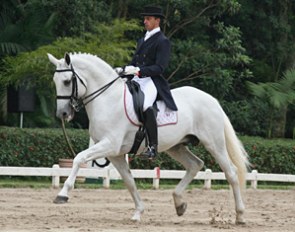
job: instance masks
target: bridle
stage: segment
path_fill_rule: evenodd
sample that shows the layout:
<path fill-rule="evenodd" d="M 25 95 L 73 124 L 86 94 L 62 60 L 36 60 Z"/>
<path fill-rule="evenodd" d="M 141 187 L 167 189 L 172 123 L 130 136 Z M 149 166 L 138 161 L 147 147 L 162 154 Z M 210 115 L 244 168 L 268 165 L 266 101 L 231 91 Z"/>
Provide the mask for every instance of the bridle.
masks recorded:
<path fill-rule="evenodd" d="M 116 78 L 99 89 L 90 94 L 83 97 L 78 98 L 78 88 L 77 79 L 80 81 L 83 86 L 87 89 L 87 87 L 81 78 L 75 71 L 72 65 L 69 69 L 56 69 L 55 72 L 72 72 L 72 79 L 71 77 L 72 85 L 72 91 L 71 95 L 64 96 L 62 95 L 57 95 L 55 99 L 60 100 L 70 99 L 70 106 L 77 112 L 78 112 L 89 103 L 94 100 L 94 99 L 100 95 L 110 87 L 115 81 L 121 77 L 121 76 L 116 77 Z M 87 100 L 86 102 L 84 101 Z"/>
<path fill-rule="evenodd" d="M 71 77 L 72 85 L 72 91 L 71 95 L 66 96 L 62 95 L 57 95 L 55 99 L 60 100 L 70 99 L 70 106 L 77 112 L 79 111 L 89 103 L 92 101 L 110 87 L 120 76 L 119 76 L 110 82 L 99 89 L 88 95 L 80 98 L 78 98 L 78 88 L 77 79 L 80 81 L 83 86 L 87 89 L 86 85 L 81 78 L 75 71 L 72 65 L 71 65 L 70 69 L 56 69 L 55 72 L 72 72 L 72 79 Z M 69 140 L 65 130 L 64 120 L 62 117 L 62 126 L 64 135 L 66 139 L 68 145 L 73 156 L 75 157 L 76 155 Z M 99 164 L 95 161 L 94 161 L 97 166 L 101 168 L 103 168 L 109 165 L 110 161 L 106 158 L 105 159 L 105 163 L 103 164 Z M 84 100 L 88 99 L 89 97 L 90 99 L 84 103 Z"/>

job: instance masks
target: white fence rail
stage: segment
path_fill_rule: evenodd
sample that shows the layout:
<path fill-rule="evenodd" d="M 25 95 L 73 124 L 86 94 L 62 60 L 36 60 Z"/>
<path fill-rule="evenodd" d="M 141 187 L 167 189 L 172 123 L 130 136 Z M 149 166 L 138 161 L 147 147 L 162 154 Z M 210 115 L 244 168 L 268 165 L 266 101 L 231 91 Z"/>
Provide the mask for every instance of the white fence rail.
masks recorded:
<path fill-rule="evenodd" d="M 52 187 L 58 188 L 60 183 L 60 176 L 69 176 L 71 169 L 69 168 L 60 168 L 59 165 L 52 165 L 54 166 L 51 168 L 20 167 L 0 167 L 0 176 L 47 176 L 52 177 Z M 160 168 L 156 168 L 153 170 L 142 170 L 138 169 L 130 170 L 134 178 L 149 178 L 153 179 L 153 188 L 158 189 L 160 183 L 160 179 L 181 179 L 185 175 L 185 171 L 177 170 L 160 170 Z M 120 175 L 115 169 L 111 169 L 81 168 L 79 171 L 78 176 L 92 178 L 103 178 L 103 185 L 106 189 L 110 187 L 110 181 L 113 180 L 121 179 Z M 254 170 L 250 173 L 248 173 L 246 179 L 251 182 L 251 187 L 255 189 L 257 188 L 258 181 L 265 181 L 286 182 L 295 183 L 295 175 L 283 174 L 268 174 L 258 173 L 257 170 Z M 209 189 L 211 188 L 211 180 L 226 180 L 224 173 L 220 172 L 212 172 L 209 168 L 205 171 L 201 171 L 193 178 L 199 180 L 204 180 L 204 188 Z"/>

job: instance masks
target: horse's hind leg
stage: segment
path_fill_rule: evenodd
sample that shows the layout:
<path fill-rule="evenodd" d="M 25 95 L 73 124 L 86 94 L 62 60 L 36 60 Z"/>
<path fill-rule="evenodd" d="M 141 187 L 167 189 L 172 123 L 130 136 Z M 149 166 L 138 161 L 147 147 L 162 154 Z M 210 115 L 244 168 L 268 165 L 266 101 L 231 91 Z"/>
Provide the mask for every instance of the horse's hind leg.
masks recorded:
<path fill-rule="evenodd" d="M 173 196 L 176 211 L 178 216 L 182 216 L 184 213 L 186 209 L 187 205 L 182 199 L 182 195 L 184 191 L 186 188 L 196 175 L 198 171 L 200 171 L 204 164 L 202 160 L 201 160 L 189 151 L 189 149 L 185 146 L 181 144 L 180 144 L 170 148 L 167 152 L 168 154 L 177 161 L 181 163 L 185 168 L 186 169 L 186 173 L 182 180 L 179 183 L 175 189 Z"/>
<path fill-rule="evenodd" d="M 225 143 L 214 143 L 219 145 L 215 147 L 214 147 L 212 142 L 211 141 L 210 145 L 205 146 L 209 152 L 213 155 L 217 162 L 218 163 L 225 174 L 227 180 L 232 187 L 235 200 L 236 218 L 236 224 L 245 224 L 244 215 L 245 207 L 242 198 L 240 186 L 238 176 L 238 171 L 236 167 L 234 166 L 229 157 L 226 148 Z"/>
<path fill-rule="evenodd" d="M 137 189 L 136 186 L 133 176 L 132 176 L 128 165 L 123 155 L 122 156 L 110 157 L 109 158 L 112 164 L 113 164 L 120 174 L 135 203 L 135 207 L 136 209 L 134 215 L 131 219 L 131 220 L 136 221 L 140 221 L 141 217 L 141 215 L 144 211 L 144 206 Z"/>

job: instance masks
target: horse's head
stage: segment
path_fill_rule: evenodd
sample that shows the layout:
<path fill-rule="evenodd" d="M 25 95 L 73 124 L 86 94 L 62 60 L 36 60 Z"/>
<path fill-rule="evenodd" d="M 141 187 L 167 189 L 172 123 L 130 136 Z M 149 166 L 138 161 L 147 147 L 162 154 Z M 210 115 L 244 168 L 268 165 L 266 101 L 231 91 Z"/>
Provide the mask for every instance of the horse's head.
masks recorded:
<path fill-rule="evenodd" d="M 48 54 L 49 61 L 56 66 L 56 70 L 53 79 L 55 83 L 56 88 L 57 100 L 57 108 L 56 115 L 58 118 L 62 118 L 68 121 L 74 118 L 74 113 L 77 101 L 83 96 L 85 95 L 86 91 L 86 87 L 87 83 L 81 76 L 77 74 L 72 63 L 70 55 L 66 53 L 64 59 L 59 59 L 61 60 L 56 59 L 52 54 Z"/>

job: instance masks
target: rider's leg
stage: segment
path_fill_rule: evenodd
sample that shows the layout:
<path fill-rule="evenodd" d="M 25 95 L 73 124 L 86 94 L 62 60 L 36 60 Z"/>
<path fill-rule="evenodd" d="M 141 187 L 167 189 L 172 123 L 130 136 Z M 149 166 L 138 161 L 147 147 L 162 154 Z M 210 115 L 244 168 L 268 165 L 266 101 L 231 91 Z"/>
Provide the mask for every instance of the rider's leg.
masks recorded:
<path fill-rule="evenodd" d="M 144 111 L 144 125 L 146 129 L 148 137 L 149 145 L 146 151 L 145 151 L 140 155 L 146 158 L 152 159 L 153 158 L 157 155 L 158 137 L 157 124 L 156 117 L 152 107 L 156 99 L 157 94 L 157 90 L 152 79 L 150 77 L 142 78 L 136 78 L 135 76 L 134 80 L 138 82 L 142 91 L 143 91 L 145 96 L 144 101 L 143 109 Z"/>
<path fill-rule="evenodd" d="M 158 131 L 156 117 L 154 111 L 152 107 L 150 107 L 143 113 L 145 122 L 145 127 L 147 132 L 149 143 L 149 147 L 148 145 L 147 150 L 140 154 L 143 156 L 149 159 L 152 159 L 156 157 L 158 149 Z"/>
<path fill-rule="evenodd" d="M 152 107 L 149 107 L 144 113 L 145 127 L 147 131 L 149 143 L 147 150 L 142 153 L 141 152 L 141 156 L 151 159 L 155 158 L 157 154 L 158 138 L 157 124 L 155 115 L 154 111 Z"/>

